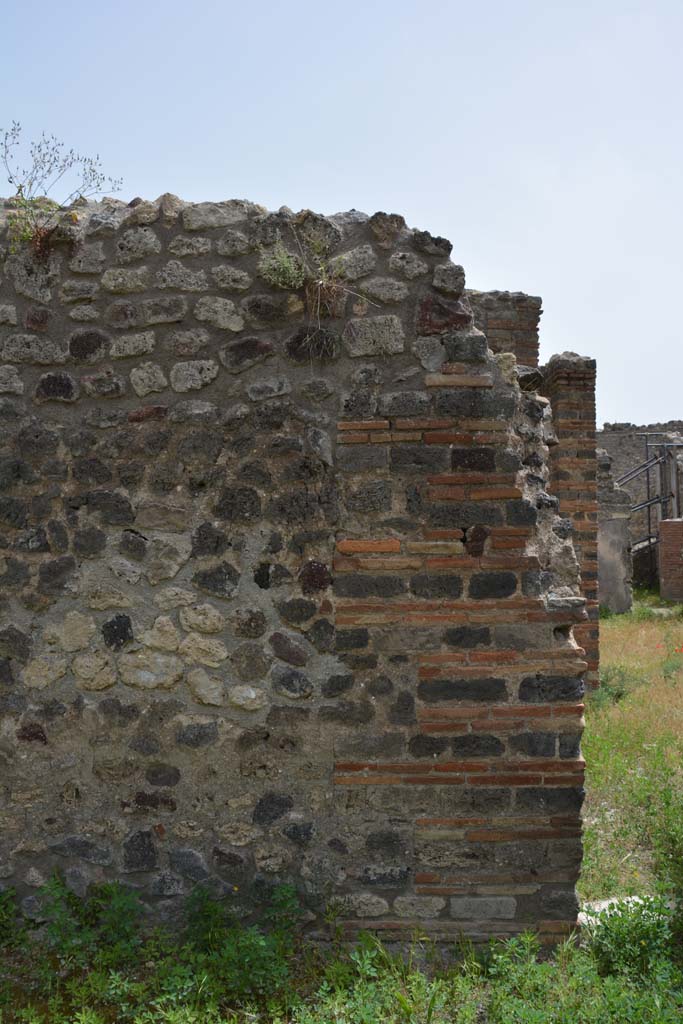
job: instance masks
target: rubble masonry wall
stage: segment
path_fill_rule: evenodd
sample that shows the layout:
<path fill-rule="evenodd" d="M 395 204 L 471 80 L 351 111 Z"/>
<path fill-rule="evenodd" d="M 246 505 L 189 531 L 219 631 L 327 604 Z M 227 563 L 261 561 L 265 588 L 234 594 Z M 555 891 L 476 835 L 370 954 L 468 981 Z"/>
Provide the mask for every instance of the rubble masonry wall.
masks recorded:
<path fill-rule="evenodd" d="M 154 203 L 77 205 L 63 218 L 46 260 L 6 247 L 0 273 L 0 885 L 17 887 L 28 911 L 40 914 L 36 889 L 56 866 L 78 892 L 93 882 L 117 877 L 136 887 L 155 913 L 172 914 L 179 898 L 198 882 L 233 892 L 238 913 L 251 914 L 278 880 L 295 882 L 319 932 L 326 904 L 339 899 L 347 935 L 367 926 L 401 939 L 419 925 L 437 939 L 505 935 L 533 927 L 550 942 L 574 926 L 581 849 L 583 652 L 572 638 L 572 627 L 588 628 L 570 522 L 557 513 L 566 446 L 551 465 L 547 444 L 555 442 L 548 399 L 520 387 L 513 355 L 492 352 L 475 318 L 447 240 L 409 229 L 397 215 L 271 213 L 243 201 L 189 205 L 167 195 Z M 563 429 L 586 414 L 591 369 L 583 364 L 553 368 L 546 387 Z M 566 498 L 589 500 L 588 482 Z"/>

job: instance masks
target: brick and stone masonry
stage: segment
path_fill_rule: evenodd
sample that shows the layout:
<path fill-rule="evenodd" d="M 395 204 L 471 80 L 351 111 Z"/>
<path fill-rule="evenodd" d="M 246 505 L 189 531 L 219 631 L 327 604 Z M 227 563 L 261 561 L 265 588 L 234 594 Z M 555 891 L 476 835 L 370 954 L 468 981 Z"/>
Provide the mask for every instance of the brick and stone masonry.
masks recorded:
<path fill-rule="evenodd" d="M 567 528 L 572 530 L 581 570 L 583 592 L 586 596 L 589 620 L 575 631 L 577 639 L 586 650 L 589 667 L 587 682 L 592 688 L 598 685 L 599 653 L 598 588 L 598 513 L 595 398 L 596 376 L 595 361 L 570 353 L 553 356 L 546 366 L 539 367 L 539 322 L 542 314 L 540 298 L 516 292 L 482 292 L 468 289 L 467 294 L 473 313 L 475 325 L 486 333 L 489 346 L 494 353 L 512 352 L 523 371 L 520 380 L 524 390 L 539 391 L 551 401 L 554 434 L 550 430 L 545 438 L 551 449 L 549 490 L 560 499 L 560 509 L 567 518 Z M 630 584 L 630 574 L 622 575 L 620 586 L 626 592 Z M 623 562 L 629 561 L 628 544 L 620 555 Z M 609 513 L 607 509 L 603 519 L 606 531 Z"/>
<path fill-rule="evenodd" d="M 473 312 L 475 326 L 486 334 L 489 347 L 494 353 L 507 352 L 514 353 L 520 365 L 534 367 L 539 366 L 539 325 L 542 302 L 540 298 L 517 292 L 513 293 L 497 291 L 487 292 L 468 290 L 467 295 Z"/>
<path fill-rule="evenodd" d="M 596 361 L 571 353 L 552 356 L 544 370 L 543 393 L 550 399 L 556 438 L 550 450 L 550 489 L 559 499 L 561 509 L 573 526 L 573 537 L 581 572 L 581 590 L 586 599 L 588 621 L 577 625 L 574 636 L 585 650 L 588 664 L 587 683 L 592 687 L 598 686 L 599 650 L 598 554 L 597 545 L 598 519 L 597 486 L 597 458 L 595 434 L 596 413 L 595 409 Z"/>
<path fill-rule="evenodd" d="M 244 201 L 189 205 L 167 194 L 158 201 L 74 206 L 53 236 L 53 251 L 44 261 L 4 248 L 0 286 L 0 582 L 0 885 L 16 887 L 28 912 L 40 916 L 39 884 L 57 867 L 78 893 L 95 881 L 122 878 L 161 916 L 198 882 L 232 893 L 237 913 L 257 911 L 273 883 L 292 880 L 311 912 L 311 932 L 322 935 L 324 907 L 337 900 L 346 935 L 369 927 L 400 941 L 419 927 L 438 940 L 485 939 L 533 928 L 553 943 L 576 924 L 575 884 L 581 859 L 583 645 L 593 646 L 594 559 L 590 424 L 594 363 L 567 356 L 546 368 L 543 398 L 527 376 L 522 390 L 513 352 L 492 352 L 474 317 L 449 241 L 408 227 L 399 215 L 271 213 Z M 571 523 L 585 572 L 582 593 Z"/>
<path fill-rule="evenodd" d="M 659 525 L 659 569 L 660 591 L 661 597 L 666 600 L 677 601 L 683 601 L 683 519 L 662 520 Z"/>

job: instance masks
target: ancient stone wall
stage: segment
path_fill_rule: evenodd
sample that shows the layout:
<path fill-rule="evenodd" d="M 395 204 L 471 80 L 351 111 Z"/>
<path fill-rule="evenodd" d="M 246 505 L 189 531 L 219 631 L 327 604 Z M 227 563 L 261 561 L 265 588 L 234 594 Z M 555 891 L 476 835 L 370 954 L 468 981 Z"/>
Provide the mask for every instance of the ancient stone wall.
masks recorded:
<path fill-rule="evenodd" d="M 598 562 L 599 606 L 619 615 L 629 611 L 632 605 L 632 564 L 630 535 L 629 531 L 631 499 L 627 492 L 615 484 L 611 466 L 611 458 L 605 450 L 597 449 L 598 538 Z"/>
<path fill-rule="evenodd" d="M 318 929 L 328 901 L 340 899 L 345 932 L 368 926 L 400 939 L 419 926 L 438 939 L 506 935 L 534 926 L 548 942 L 567 932 L 576 921 L 575 883 L 580 861 L 582 679 L 586 664 L 571 628 L 586 621 L 570 527 L 550 495 L 547 441 L 553 438 L 548 400 L 520 389 L 512 354 L 492 355 L 463 294 L 464 276 L 444 239 L 407 228 L 399 216 L 269 214 L 246 202 L 188 205 L 168 195 L 155 203 L 76 206 L 65 216 L 43 263 L 23 251 L 6 255 L 0 285 L 1 545 L 0 714 L 0 880 L 19 889 L 28 910 L 40 914 L 33 890 L 57 866 L 78 891 L 94 880 L 122 877 L 161 913 L 199 881 L 233 892 L 238 913 L 251 913 L 275 881 L 294 880 Z"/>

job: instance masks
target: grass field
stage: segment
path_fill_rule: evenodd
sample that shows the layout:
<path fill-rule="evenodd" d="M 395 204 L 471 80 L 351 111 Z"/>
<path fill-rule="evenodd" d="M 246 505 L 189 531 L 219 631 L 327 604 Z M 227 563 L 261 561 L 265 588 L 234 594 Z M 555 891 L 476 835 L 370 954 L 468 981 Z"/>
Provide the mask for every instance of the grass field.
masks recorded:
<path fill-rule="evenodd" d="M 630 614 L 601 620 L 601 690 L 588 698 L 583 748 L 587 766 L 584 864 L 579 890 L 584 901 L 618 895 L 640 895 L 683 885 L 683 618 L 680 608 L 664 609 L 672 615 L 664 619 L 658 612 L 655 598 L 640 594 Z"/>

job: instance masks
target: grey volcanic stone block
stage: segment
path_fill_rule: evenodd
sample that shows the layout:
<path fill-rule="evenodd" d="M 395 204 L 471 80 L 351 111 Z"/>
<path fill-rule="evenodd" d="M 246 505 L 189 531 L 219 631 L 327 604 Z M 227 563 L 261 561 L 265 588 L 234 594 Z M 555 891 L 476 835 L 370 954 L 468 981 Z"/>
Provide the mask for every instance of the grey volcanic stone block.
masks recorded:
<path fill-rule="evenodd" d="M 383 315 L 362 319 L 352 319 L 348 324 L 342 335 L 342 339 L 350 356 L 357 358 L 363 356 L 376 356 L 402 352 L 404 347 L 404 333 L 400 319 L 393 315 Z"/>

